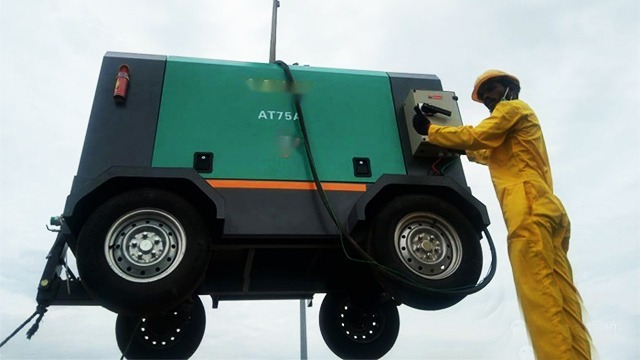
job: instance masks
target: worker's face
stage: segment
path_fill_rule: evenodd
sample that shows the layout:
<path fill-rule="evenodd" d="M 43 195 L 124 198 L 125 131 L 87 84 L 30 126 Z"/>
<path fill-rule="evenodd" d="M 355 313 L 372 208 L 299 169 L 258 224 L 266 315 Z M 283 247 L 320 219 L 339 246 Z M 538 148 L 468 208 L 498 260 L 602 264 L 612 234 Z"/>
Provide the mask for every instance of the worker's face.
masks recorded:
<path fill-rule="evenodd" d="M 496 106 L 503 98 L 507 90 L 500 82 L 496 81 L 488 81 L 480 87 L 478 94 L 484 105 L 492 112 Z"/>

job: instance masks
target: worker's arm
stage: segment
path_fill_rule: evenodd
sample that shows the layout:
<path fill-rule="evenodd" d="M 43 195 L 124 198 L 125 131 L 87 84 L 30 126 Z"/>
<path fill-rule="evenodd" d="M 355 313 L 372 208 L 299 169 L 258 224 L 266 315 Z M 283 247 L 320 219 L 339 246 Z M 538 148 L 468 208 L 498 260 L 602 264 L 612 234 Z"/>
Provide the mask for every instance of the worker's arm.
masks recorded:
<path fill-rule="evenodd" d="M 487 165 L 490 156 L 491 150 L 487 149 L 483 149 L 481 150 L 466 150 L 466 155 L 470 162 L 471 161 L 479 164 L 486 165 Z"/>
<path fill-rule="evenodd" d="M 428 141 L 434 144 L 442 147 L 463 150 L 476 150 L 491 149 L 500 145 L 504 140 L 513 126 L 522 116 L 525 111 L 529 110 L 528 106 L 522 102 L 517 100 L 511 101 L 503 101 L 497 105 L 491 115 L 476 126 L 461 126 L 457 127 L 447 126 L 441 126 L 433 124 L 429 127 L 428 137 Z"/>

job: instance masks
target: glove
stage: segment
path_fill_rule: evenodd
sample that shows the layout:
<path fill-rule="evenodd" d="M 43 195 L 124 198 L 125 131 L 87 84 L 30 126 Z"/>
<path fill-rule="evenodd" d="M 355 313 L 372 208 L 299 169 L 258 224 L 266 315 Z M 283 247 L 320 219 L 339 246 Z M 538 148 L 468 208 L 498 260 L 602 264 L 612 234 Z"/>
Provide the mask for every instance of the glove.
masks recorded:
<path fill-rule="evenodd" d="M 413 123 L 413 127 L 416 131 L 417 132 L 422 135 L 428 135 L 428 131 L 431 124 L 431 123 L 428 118 L 424 114 L 420 113 L 419 114 L 415 114 L 412 121 Z"/>

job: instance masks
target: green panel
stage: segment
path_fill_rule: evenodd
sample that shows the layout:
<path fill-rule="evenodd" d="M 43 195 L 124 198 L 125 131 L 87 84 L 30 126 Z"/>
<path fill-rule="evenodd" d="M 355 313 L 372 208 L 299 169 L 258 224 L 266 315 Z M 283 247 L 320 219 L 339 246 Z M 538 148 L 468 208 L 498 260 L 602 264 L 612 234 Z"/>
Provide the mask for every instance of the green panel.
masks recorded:
<path fill-rule="evenodd" d="M 268 180 L 311 180 L 291 93 L 286 92 L 284 72 L 278 65 L 205 60 L 170 57 L 167 62 L 153 161 L 153 167 L 192 167 L 194 152 L 214 152 L 214 171 L 210 174 L 203 174 L 205 178 Z M 302 93 L 302 107 L 318 172 L 323 181 L 360 182 L 373 182 L 383 173 L 406 174 L 394 112 L 388 76 L 381 72 L 352 71 L 291 66 L 298 85 L 295 90 Z M 353 175 L 352 157 L 367 157 L 371 159 L 372 178 L 358 178 Z"/>

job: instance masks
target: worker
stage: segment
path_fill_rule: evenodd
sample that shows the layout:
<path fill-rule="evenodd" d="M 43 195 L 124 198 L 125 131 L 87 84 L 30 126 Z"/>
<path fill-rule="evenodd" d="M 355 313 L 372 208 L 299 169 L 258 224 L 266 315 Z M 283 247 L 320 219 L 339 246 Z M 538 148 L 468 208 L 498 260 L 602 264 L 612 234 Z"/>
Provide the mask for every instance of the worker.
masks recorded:
<path fill-rule="evenodd" d="M 525 322 L 536 358 L 540 360 L 581 359 L 591 359 L 591 339 L 582 320 L 582 304 L 577 290 L 573 283 L 571 266 L 567 257 L 570 233 L 570 222 L 562 203 L 553 193 L 553 186 L 547 151 L 538 118 L 528 104 L 519 99 L 520 83 L 516 77 L 500 70 L 489 70 L 479 76 L 474 86 L 472 97 L 474 101 L 483 103 L 490 110 L 490 115 L 476 126 L 442 126 L 431 124 L 427 116 L 417 106 L 412 125 L 419 134 L 426 135 L 429 142 L 442 147 L 466 151 L 469 160 L 488 165 L 496 193 L 501 206 L 508 233 L 507 237 L 508 251 L 516 289 Z"/>

